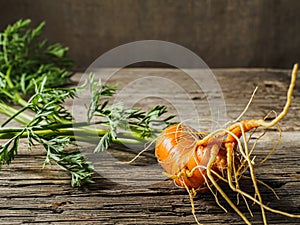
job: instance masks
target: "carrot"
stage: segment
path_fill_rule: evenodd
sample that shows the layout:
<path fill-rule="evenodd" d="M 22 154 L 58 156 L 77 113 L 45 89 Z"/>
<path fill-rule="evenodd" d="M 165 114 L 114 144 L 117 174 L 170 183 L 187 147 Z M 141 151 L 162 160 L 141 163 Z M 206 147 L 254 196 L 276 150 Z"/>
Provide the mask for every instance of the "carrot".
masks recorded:
<path fill-rule="evenodd" d="M 219 185 L 219 181 L 227 182 L 231 190 L 241 195 L 247 204 L 246 198 L 260 205 L 263 223 L 267 225 L 267 220 L 265 210 L 284 215 L 289 217 L 300 218 L 300 215 L 295 215 L 270 208 L 264 204 L 258 187 L 258 183 L 268 186 L 256 178 L 254 167 L 259 165 L 266 161 L 270 155 L 274 152 L 275 146 L 271 151 L 259 164 L 254 163 L 253 149 L 249 149 L 248 141 L 246 137 L 246 132 L 252 131 L 258 127 L 267 128 L 276 126 L 284 117 L 287 113 L 291 103 L 293 91 L 296 81 L 296 77 L 299 64 L 295 64 L 292 72 L 291 81 L 287 94 L 287 98 L 286 103 L 281 113 L 274 119 L 270 123 L 263 119 L 240 120 L 251 102 L 255 92 L 253 94 L 247 106 L 241 115 L 234 121 L 229 122 L 219 129 L 209 134 L 203 135 L 192 128 L 183 124 L 172 125 L 166 128 L 159 136 L 156 142 L 155 150 L 155 154 L 160 164 L 166 172 L 166 175 L 173 179 L 177 186 L 184 188 L 188 191 L 190 197 L 192 208 L 192 212 L 197 223 L 199 223 L 195 214 L 193 199 L 197 192 L 212 190 L 213 186 L 236 212 L 247 224 L 251 224 L 248 219 L 229 198 Z M 239 181 L 248 170 L 255 190 L 254 197 L 244 191 L 240 188 Z M 218 202 L 216 195 L 214 194 L 218 204 L 223 208 Z M 252 215 L 250 208 L 248 208 Z"/>

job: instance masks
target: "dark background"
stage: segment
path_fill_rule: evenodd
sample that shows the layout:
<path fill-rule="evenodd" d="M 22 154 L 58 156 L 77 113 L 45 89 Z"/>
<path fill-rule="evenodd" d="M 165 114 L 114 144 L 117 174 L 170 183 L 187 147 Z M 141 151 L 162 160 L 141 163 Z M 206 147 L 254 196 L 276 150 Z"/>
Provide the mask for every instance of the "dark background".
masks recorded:
<path fill-rule="evenodd" d="M 80 68 L 85 68 L 103 53 L 122 44 L 138 40 L 155 39 L 173 42 L 188 48 L 197 54 L 211 67 L 258 67 L 291 68 L 294 62 L 300 62 L 300 0 L 189 0 L 184 1 L 160 0 L 45 0 L 0 0 L 0 27 L 2 31 L 9 24 L 21 18 L 31 18 L 34 26 L 45 20 L 47 24 L 43 35 L 53 42 L 60 42 L 70 47 L 70 54 Z"/>

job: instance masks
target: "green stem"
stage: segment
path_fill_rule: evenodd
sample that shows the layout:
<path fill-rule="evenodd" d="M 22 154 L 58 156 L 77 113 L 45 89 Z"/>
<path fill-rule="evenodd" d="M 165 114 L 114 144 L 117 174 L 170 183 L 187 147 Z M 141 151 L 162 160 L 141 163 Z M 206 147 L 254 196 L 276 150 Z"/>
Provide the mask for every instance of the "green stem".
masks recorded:
<path fill-rule="evenodd" d="M 7 83 L 9 87 L 10 88 L 14 88 L 14 86 L 12 82 L 10 77 L 12 69 L 12 65 L 8 65 L 8 68 L 6 73 L 6 77 L 5 78 Z"/>
<path fill-rule="evenodd" d="M 35 127 L 31 127 L 31 131 L 37 135 L 46 139 L 49 139 L 54 136 L 60 136 L 69 137 L 75 139 L 79 141 L 92 142 L 97 142 L 104 135 L 110 131 L 93 127 L 95 125 L 100 125 L 109 126 L 109 121 L 100 121 L 95 123 L 91 123 L 83 122 L 74 123 L 70 121 L 62 121 L 62 123 L 40 125 Z M 24 127 L 18 128 L 4 128 L 11 120 L 15 120 L 26 126 L 31 122 L 34 118 L 30 116 L 24 112 L 28 107 L 28 103 L 21 109 L 17 110 L 5 104 L 0 102 L 0 112 L 10 117 L 2 124 L 2 129 L 0 126 L 0 139 L 8 139 L 13 137 L 22 131 L 24 131 L 22 134 L 19 138 L 28 138 L 28 132 L 25 131 L 24 130 Z M 130 132 L 118 132 L 118 139 L 112 141 L 115 143 L 125 143 L 140 144 L 148 141 L 140 137 L 140 131 L 136 129 L 135 125 L 131 124 L 130 127 Z M 155 130 L 154 133 L 159 133 L 160 131 Z"/>
<path fill-rule="evenodd" d="M 9 92 L 4 92 L 4 90 L 0 90 L 9 97 L 16 103 L 24 107 L 28 104 L 27 103 L 21 96 L 16 89 L 14 92 L 12 96 Z M 6 72 L 5 79 L 9 88 L 13 90 L 15 86 L 12 81 L 11 78 L 12 65 L 9 65 L 7 61 L 7 64 L 8 68 Z"/>
<path fill-rule="evenodd" d="M 22 124 L 28 124 L 33 118 L 24 112 L 23 113 L 24 109 L 22 112 L 18 113 L 20 110 L 15 109 L 5 104 L 0 102 L 0 113 L 1 113 L 7 116 L 11 117 L 12 115 L 16 115 L 13 119 Z"/>
<path fill-rule="evenodd" d="M 23 108 L 16 112 L 3 123 L 2 124 L 0 127 L 4 127 L 6 125 L 11 121 L 14 120 L 14 119 L 28 108 L 28 106 L 27 106 L 23 107 Z"/>
<path fill-rule="evenodd" d="M 1 92 L 7 96 L 8 98 L 13 99 L 14 99 L 14 96 L 10 94 L 7 90 L 1 89 L 0 88 L 0 92 Z"/>
<path fill-rule="evenodd" d="M 102 136 L 108 132 L 107 130 L 103 130 L 90 127 L 92 125 L 98 125 L 100 124 L 106 126 L 107 122 L 103 121 L 97 122 L 92 124 L 84 122 L 73 123 L 73 122 L 68 121 L 62 124 L 55 124 L 38 127 L 33 128 L 34 132 L 38 132 L 42 135 L 47 135 L 51 136 L 58 133 L 63 136 L 74 135 L 74 131 L 78 139 L 82 139 L 79 134 L 84 135 L 89 137 L 93 137 Z M 17 110 L 7 105 L 0 102 L 0 113 L 1 113 L 11 117 L 2 124 L 2 127 L 6 124 L 13 119 L 20 123 L 25 125 L 30 123 L 34 118 L 25 113 L 26 106 L 19 110 Z M 132 127 L 131 126 L 132 132 L 124 132 L 117 134 L 120 136 L 120 140 L 137 140 L 134 142 L 140 142 L 145 141 L 139 135 L 137 130 Z M 17 133 L 14 132 L 19 132 L 24 128 L 4 128 L 0 128 L 0 139 L 5 139 L 11 137 Z M 25 132 L 22 137 L 26 137 L 27 133 Z"/>
<path fill-rule="evenodd" d="M 26 100 L 25 101 L 17 91 L 14 95 L 15 99 L 15 102 L 23 107 L 24 107 L 28 104 Z"/>
<path fill-rule="evenodd" d="M 63 136 L 68 137 L 81 141 L 90 142 L 95 141 L 99 141 L 99 137 L 103 136 L 104 135 L 110 131 L 99 129 L 92 129 L 94 128 L 87 129 L 85 129 L 89 127 L 84 127 L 80 128 L 61 128 L 56 130 L 46 129 L 32 129 L 33 132 L 37 135 L 46 139 L 51 137 L 54 136 Z M 1 128 L 0 131 L 0 139 L 8 139 L 12 138 L 24 130 L 23 128 Z M 117 139 L 112 142 L 117 143 L 127 143 L 138 144 L 142 143 L 143 139 L 140 139 L 132 138 L 132 136 L 127 133 L 119 133 L 120 138 Z M 28 138 L 28 132 L 24 131 L 20 137 L 21 138 Z"/>

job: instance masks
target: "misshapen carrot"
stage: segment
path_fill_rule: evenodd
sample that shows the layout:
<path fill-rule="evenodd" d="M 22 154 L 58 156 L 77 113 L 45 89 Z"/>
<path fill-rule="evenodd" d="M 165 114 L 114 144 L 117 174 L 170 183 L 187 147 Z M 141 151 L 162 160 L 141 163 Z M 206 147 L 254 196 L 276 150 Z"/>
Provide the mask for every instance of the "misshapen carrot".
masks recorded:
<path fill-rule="evenodd" d="M 267 224 L 265 210 L 284 215 L 289 217 L 300 218 L 300 215 L 295 215 L 272 209 L 264 204 L 258 188 L 258 183 L 264 183 L 257 180 L 254 170 L 254 160 L 255 156 L 251 158 L 252 151 L 249 150 L 248 143 L 245 133 L 259 127 L 267 128 L 275 126 L 287 113 L 291 103 L 293 91 L 296 81 L 296 77 L 299 64 L 295 64 L 292 72 L 291 81 L 287 95 L 286 103 L 281 113 L 269 123 L 263 119 L 256 119 L 238 121 L 239 119 L 228 123 L 222 128 L 204 136 L 190 127 L 183 124 L 172 125 L 165 129 L 160 135 L 157 140 L 155 150 L 155 154 L 160 164 L 164 169 L 169 177 L 179 186 L 187 189 L 191 200 L 193 214 L 198 224 L 199 223 L 195 214 L 193 201 L 196 191 L 204 191 L 215 187 L 222 196 L 237 213 L 239 214 L 246 224 L 251 224 L 247 218 L 229 198 L 219 186 L 217 181 L 222 180 L 228 183 L 231 189 L 244 197 L 249 199 L 260 205 L 264 224 Z M 249 170 L 255 191 L 255 198 L 239 188 L 239 180 L 247 170 Z M 273 149 L 270 153 L 261 163 L 265 161 L 275 149 Z M 252 215 L 250 208 L 248 208 Z"/>

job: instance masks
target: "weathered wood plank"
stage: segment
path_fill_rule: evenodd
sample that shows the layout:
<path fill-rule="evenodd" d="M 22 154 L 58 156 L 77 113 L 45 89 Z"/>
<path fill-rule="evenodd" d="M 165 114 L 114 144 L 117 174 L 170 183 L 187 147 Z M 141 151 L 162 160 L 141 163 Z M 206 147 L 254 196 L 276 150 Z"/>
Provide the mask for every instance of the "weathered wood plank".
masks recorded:
<path fill-rule="evenodd" d="M 121 182 L 115 182 L 99 174 L 95 174 L 95 183 L 87 185 L 81 188 L 71 188 L 68 174 L 60 170 L 56 166 L 41 168 L 45 154 L 37 145 L 30 153 L 26 149 L 26 142 L 18 155 L 11 165 L 3 167 L 0 173 L 0 224 L 128 224 L 195 224 L 191 211 L 189 199 L 185 190 L 175 187 L 171 181 L 162 178 L 160 169 L 147 171 L 141 175 L 139 171 L 133 172 L 126 186 Z M 266 203 L 273 208 L 300 214 L 300 113 L 300 93 L 298 87 L 294 95 L 295 100 L 289 113 L 282 123 L 283 135 L 281 144 L 268 161 L 256 170 L 258 178 L 274 188 L 281 199 L 277 200 L 270 190 L 261 187 L 262 195 Z M 280 111 L 285 101 L 286 89 L 289 82 L 287 71 L 253 70 L 245 69 L 223 70 L 219 69 L 214 71 L 221 86 L 226 102 L 228 117 L 232 119 L 239 115 L 249 98 L 256 84 L 260 84 L 261 87 L 245 117 L 263 117 L 271 110 Z M 178 70 L 170 69 L 126 69 L 121 71 L 109 80 L 109 84 L 118 82 L 121 88 L 138 78 L 145 76 L 162 76 L 180 84 L 190 95 L 200 114 L 204 117 L 211 117 L 205 95 Z M 220 197 L 220 201 L 228 210 L 227 214 L 216 204 L 212 193 L 198 194 L 195 201 L 197 214 L 200 221 L 205 224 L 244 224 L 242 220 L 236 215 Z M 256 155 L 260 158 L 267 153 L 266 149 L 271 149 L 277 134 L 272 129 L 257 147 Z M 109 172 L 114 181 L 121 180 L 128 175 L 119 165 L 107 160 L 102 168 Z M 267 213 L 270 224 L 299 224 L 300 220 L 289 218 L 271 213 Z M 130 159 L 136 154 L 121 147 L 116 146 L 109 150 L 111 154 L 125 161 Z M 141 90 L 141 92 L 150 92 L 159 91 L 164 95 L 175 99 L 176 103 L 184 105 L 185 101 L 183 93 L 173 96 L 167 95 L 161 87 L 152 87 L 152 90 Z M 160 103 L 165 103 L 164 99 L 148 98 L 136 104 L 146 109 Z M 151 150 L 140 158 L 136 165 L 151 164 L 156 161 Z M 250 220 L 255 224 L 261 224 L 260 210 L 258 206 L 252 206 L 254 217 Z M 236 196 L 223 184 L 222 186 L 231 199 L 235 200 Z M 242 187 L 251 192 L 251 182 L 245 180 Z M 152 180 L 148 186 L 137 186 L 144 179 Z M 241 202 L 240 209 L 249 216 L 245 204 Z M 170 107 L 170 114 L 175 112 L 174 108 Z M 81 74 L 76 74 L 75 79 L 79 79 Z M 137 96 L 141 93 L 129 93 Z M 128 97 L 129 104 L 133 98 Z M 187 115 L 193 115 L 187 110 Z M 297 87 L 300 83 L 298 79 Z"/>

